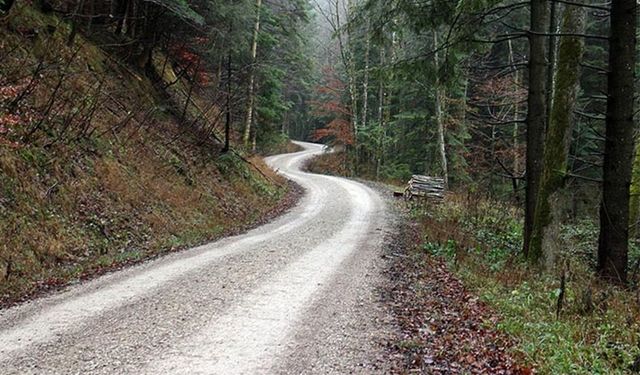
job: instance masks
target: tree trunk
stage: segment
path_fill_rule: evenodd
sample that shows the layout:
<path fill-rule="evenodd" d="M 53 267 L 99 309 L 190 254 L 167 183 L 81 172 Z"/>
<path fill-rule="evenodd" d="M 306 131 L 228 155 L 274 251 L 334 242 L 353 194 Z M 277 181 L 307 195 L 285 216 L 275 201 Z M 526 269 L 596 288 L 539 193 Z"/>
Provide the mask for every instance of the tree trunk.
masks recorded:
<path fill-rule="evenodd" d="M 380 179 L 380 174 L 382 162 L 383 155 L 384 139 L 384 131 L 385 127 L 384 120 L 385 116 L 384 111 L 385 98 L 384 85 L 384 78 L 381 73 L 379 78 L 378 97 L 378 121 L 379 127 L 378 132 L 379 132 L 377 141 L 376 150 L 376 179 Z M 383 44 L 380 48 L 380 53 L 379 57 L 380 63 L 379 62 L 381 70 L 385 63 L 385 50 Z"/>
<path fill-rule="evenodd" d="M 87 18 L 86 23 L 87 21 L 85 33 L 88 36 L 92 35 L 93 17 L 95 14 L 95 5 L 94 0 L 88 0 L 89 2 L 88 6 L 89 10 L 82 13 L 90 15 Z"/>
<path fill-rule="evenodd" d="M 127 3 L 127 8 L 125 18 L 125 24 L 126 30 L 125 34 L 132 39 L 135 39 L 136 35 L 137 24 L 139 23 L 140 19 L 138 16 L 140 5 L 137 0 L 129 0 Z M 132 44 L 132 48 L 135 50 L 136 47 L 135 44 Z"/>
<path fill-rule="evenodd" d="M 634 239 L 637 235 L 638 229 L 638 221 L 640 214 L 640 149 L 638 139 L 636 139 L 636 142 L 632 170 L 630 190 L 629 213 L 629 235 L 630 239 Z"/>
<path fill-rule="evenodd" d="M 613 0 L 611 4 L 611 26 L 609 46 L 608 100 L 607 105 L 603 186 L 603 195 L 600 208 L 600 230 L 598 252 L 598 270 L 601 278 L 626 284 L 627 275 L 629 208 L 629 188 L 631 180 L 631 167 L 633 155 L 634 109 L 634 87 L 636 60 L 636 43 L 637 7 L 636 0 Z"/>
<path fill-rule="evenodd" d="M 123 29 L 124 24 L 128 7 L 128 3 L 127 0 L 116 0 L 115 3 L 114 15 L 116 19 L 116 27 L 114 32 L 116 35 L 120 35 Z"/>
<path fill-rule="evenodd" d="M 584 32 L 586 15 L 583 7 L 572 5 L 567 5 L 564 12 L 562 30 L 563 35 L 560 39 L 554 82 L 555 87 L 550 118 L 545 143 L 542 177 L 538 193 L 534 224 L 528 256 L 532 263 L 539 263 L 543 256 L 543 249 L 549 251 L 545 259 L 552 264 L 555 253 L 552 249 L 557 242 L 557 226 L 560 219 L 557 213 L 562 205 L 558 203 L 560 191 L 563 186 L 567 170 L 568 157 L 573 125 L 573 114 L 576 107 L 577 97 L 579 91 L 580 65 L 584 50 L 584 37 L 570 35 Z"/>
<path fill-rule="evenodd" d="M 289 112 L 288 110 L 284 113 L 283 118 L 281 125 L 281 134 L 284 135 L 288 136 L 289 131 L 288 130 L 288 122 Z"/>
<path fill-rule="evenodd" d="M 347 56 L 347 71 L 349 86 L 349 91 L 351 103 L 352 121 L 352 125 L 354 137 L 354 144 L 356 152 L 356 156 L 357 158 L 358 142 L 358 117 L 357 94 L 356 69 L 355 60 L 352 45 L 350 27 L 346 26 L 347 34 L 346 52 Z M 347 0 L 347 9 L 350 14 L 352 7 L 351 0 Z M 346 22 L 350 21 L 347 14 L 347 18 Z M 336 14 L 339 15 L 339 11 L 338 8 Z"/>
<path fill-rule="evenodd" d="M 365 63 L 364 69 L 363 84 L 362 89 L 363 93 L 362 101 L 363 99 L 362 118 L 362 127 L 366 128 L 367 124 L 368 110 L 368 94 L 369 72 L 369 66 L 370 46 L 371 42 L 369 32 L 370 34 L 370 25 L 369 20 L 367 20 L 366 35 L 364 63 Z"/>
<path fill-rule="evenodd" d="M 528 102 L 528 111 L 526 123 L 526 141 L 527 145 L 526 154 L 526 170 L 525 213 L 523 253 L 528 257 L 529 247 L 534 220 L 537 201 L 536 196 L 540 183 L 544 145 L 544 137 L 546 118 L 546 100 L 545 79 L 546 69 L 544 36 L 540 35 L 545 32 L 548 18 L 547 0 L 530 0 L 530 28 L 532 33 L 529 34 L 529 79 Z"/>
<path fill-rule="evenodd" d="M 254 26 L 251 50 L 251 66 L 249 70 L 249 81 L 246 114 L 243 136 L 243 141 L 245 148 L 248 148 L 250 139 L 252 122 L 253 122 L 253 113 L 255 98 L 255 66 L 257 59 L 257 47 L 260 28 L 260 17 L 262 0 L 256 0 L 256 14 Z"/>
<path fill-rule="evenodd" d="M 231 118 L 231 97 L 232 93 L 231 88 L 231 80 L 232 74 L 231 70 L 232 66 L 231 53 L 230 47 L 227 53 L 227 79 L 226 96 L 226 100 L 225 139 L 224 147 L 222 151 L 225 153 L 229 152 L 230 148 L 230 140 Z M 230 26 L 230 33 L 232 29 Z"/>
<path fill-rule="evenodd" d="M 77 33 L 77 23 L 75 17 L 77 17 L 80 13 L 84 6 L 84 0 L 80 0 L 77 4 L 74 11 L 71 15 L 70 18 L 71 28 L 69 36 L 68 36 L 66 45 L 69 47 L 72 47 L 74 43 Z"/>
<path fill-rule="evenodd" d="M 190 85 L 188 90 L 183 109 L 181 113 L 180 121 L 180 125 L 184 124 L 185 121 L 187 117 L 188 110 L 191 100 L 194 87 L 196 84 L 196 79 L 197 81 L 196 74 L 198 73 L 194 73 L 193 77 L 189 78 L 187 75 L 187 81 Z"/>
<path fill-rule="evenodd" d="M 252 133 L 251 145 L 251 149 L 252 153 L 255 153 L 257 149 L 257 129 L 258 128 L 254 127 Z"/>
<path fill-rule="evenodd" d="M 516 203 L 520 200 L 518 192 L 518 181 L 516 178 L 520 172 L 519 143 L 519 133 L 520 105 L 518 95 L 520 88 L 520 75 L 515 62 L 515 55 L 513 49 L 512 41 L 508 40 L 509 54 L 509 63 L 514 71 L 514 76 L 513 91 L 515 100 L 512 119 L 513 121 L 512 138 L 514 154 L 513 153 L 512 178 L 512 183 L 514 191 L 514 196 Z"/>
<path fill-rule="evenodd" d="M 445 144 L 444 113 L 443 107 L 445 98 L 445 93 L 444 88 L 440 81 L 439 75 L 440 67 L 440 61 L 438 49 L 438 32 L 434 30 L 433 34 L 434 50 L 436 51 L 434 54 L 434 62 L 436 74 L 435 91 L 435 110 L 439 153 L 441 161 L 442 176 L 446 187 L 448 184 L 448 168 Z"/>
<path fill-rule="evenodd" d="M 556 34 L 558 30 L 558 6 L 555 1 L 551 1 L 550 4 L 549 29 L 549 35 L 547 43 L 548 55 L 547 80 L 546 85 L 547 94 L 546 98 L 547 122 L 547 126 L 550 120 L 550 113 L 552 105 L 553 91 L 554 84 L 553 79 L 555 68 L 557 49 L 557 37 L 553 34 Z"/>

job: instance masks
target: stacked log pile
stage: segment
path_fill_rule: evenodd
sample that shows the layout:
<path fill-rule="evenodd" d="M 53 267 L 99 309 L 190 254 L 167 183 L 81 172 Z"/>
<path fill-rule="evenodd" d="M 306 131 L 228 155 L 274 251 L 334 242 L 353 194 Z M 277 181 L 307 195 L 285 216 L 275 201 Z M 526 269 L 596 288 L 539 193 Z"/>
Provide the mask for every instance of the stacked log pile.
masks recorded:
<path fill-rule="evenodd" d="M 409 199 L 415 196 L 435 199 L 440 200 L 444 198 L 445 186 L 444 178 L 419 175 L 413 175 L 405 191 L 405 197 Z"/>

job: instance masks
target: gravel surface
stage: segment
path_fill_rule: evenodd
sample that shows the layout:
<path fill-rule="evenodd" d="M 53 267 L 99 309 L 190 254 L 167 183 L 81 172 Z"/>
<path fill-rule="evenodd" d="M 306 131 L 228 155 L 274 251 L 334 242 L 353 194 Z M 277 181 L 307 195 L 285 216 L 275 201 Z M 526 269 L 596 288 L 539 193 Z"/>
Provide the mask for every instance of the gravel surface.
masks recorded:
<path fill-rule="evenodd" d="M 305 151 L 267 158 L 268 163 L 305 188 L 306 192 L 299 205 L 273 222 L 243 234 L 175 254 L 69 288 L 60 293 L 0 311 L 0 373 L 5 374 L 106 374 L 133 373 L 158 374 L 385 373 L 384 342 L 389 335 L 390 319 L 380 301 L 380 289 L 385 282 L 382 273 L 386 261 L 382 255 L 392 233 L 393 216 L 376 191 L 359 183 L 340 178 L 303 173 L 299 168 L 305 160 L 322 151 L 319 145 L 303 144 Z"/>

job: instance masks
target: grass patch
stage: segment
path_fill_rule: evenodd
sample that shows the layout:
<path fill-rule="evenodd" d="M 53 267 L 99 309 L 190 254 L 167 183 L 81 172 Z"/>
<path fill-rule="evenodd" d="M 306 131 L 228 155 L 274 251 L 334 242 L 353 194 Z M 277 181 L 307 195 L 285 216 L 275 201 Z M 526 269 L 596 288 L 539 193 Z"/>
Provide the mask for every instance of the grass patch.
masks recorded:
<path fill-rule="evenodd" d="M 449 266 L 471 291 L 499 313 L 501 317 L 497 327 L 513 338 L 516 345 L 515 350 L 521 353 L 527 364 L 546 374 L 622 374 L 631 372 L 640 355 L 640 309 L 637 289 L 631 290 L 617 288 L 597 280 L 592 269 L 597 231 L 593 222 L 580 222 L 563 225 L 560 246 L 563 250 L 559 257 L 557 269 L 544 274 L 528 268 L 520 255 L 521 243 L 521 214 L 508 204 L 468 196 L 452 195 L 443 203 L 439 205 L 413 207 L 413 214 L 421 224 L 424 235 L 424 251 L 447 260 Z M 557 311 L 562 275 L 565 274 L 565 293 L 559 317 Z M 635 265 L 637 249 L 633 248 L 631 259 Z"/>

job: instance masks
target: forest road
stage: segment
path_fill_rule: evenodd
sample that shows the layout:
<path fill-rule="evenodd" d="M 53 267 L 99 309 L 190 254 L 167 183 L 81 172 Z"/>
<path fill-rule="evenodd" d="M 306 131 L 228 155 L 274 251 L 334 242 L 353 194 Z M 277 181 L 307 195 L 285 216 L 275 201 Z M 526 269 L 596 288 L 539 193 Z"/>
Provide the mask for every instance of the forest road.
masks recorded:
<path fill-rule="evenodd" d="M 0 374 L 221 374 L 384 373 L 384 366 L 379 359 L 388 320 L 377 289 L 383 283 L 381 254 L 393 218 L 379 194 L 364 185 L 345 179 L 302 172 L 301 167 L 306 160 L 323 151 L 320 145 L 301 143 L 305 150 L 297 153 L 274 156 L 267 159 L 270 165 L 305 188 L 306 193 L 295 208 L 272 222 L 243 234 L 177 253 L 70 287 L 59 293 L 0 311 Z"/>

